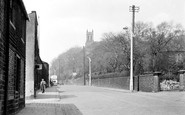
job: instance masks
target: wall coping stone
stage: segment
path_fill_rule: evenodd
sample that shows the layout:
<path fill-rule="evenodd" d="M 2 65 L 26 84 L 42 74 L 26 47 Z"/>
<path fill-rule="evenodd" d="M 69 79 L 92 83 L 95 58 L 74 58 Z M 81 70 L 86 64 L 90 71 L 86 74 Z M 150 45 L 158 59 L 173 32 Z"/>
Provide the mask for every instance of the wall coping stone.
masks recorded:
<path fill-rule="evenodd" d="M 161 72 L 157 71 L 153 73 L 154 76 L 158 76 L 162 74 Z"/>
<path fill-rule="evenodd" d="M 184 74 L 185 72 L 185 70 L 179 70 L 178 73 L 180 74 Z"/>

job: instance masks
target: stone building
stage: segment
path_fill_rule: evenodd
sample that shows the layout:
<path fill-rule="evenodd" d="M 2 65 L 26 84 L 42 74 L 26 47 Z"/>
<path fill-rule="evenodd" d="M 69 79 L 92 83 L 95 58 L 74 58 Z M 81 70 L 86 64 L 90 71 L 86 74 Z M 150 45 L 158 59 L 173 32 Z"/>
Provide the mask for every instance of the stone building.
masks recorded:
<path fill-rule="evenodd" d="M 4 115 L 13 114 L 17 112 L 21 109 L 25 107 L 25 63 L 26 35 L 26 22 L 28 19 L 27 13 L 24 5 L 22 1 L 23 0 L 0 0 L 0 66 L 0 115 Z"/>
<path fill-rule="evenodd" d="M 86 41 L 85 45 L 86 47 L 92 44 L 93 42 L 94 44 L 94 33 L 92 29 L 92 32 L 89 32 L 87 29 L 86 34 Z"/>
<path fill-rule="evenodd" d="M 27 56 L 26 61 L 26 97 L 29 98 L 32 96 L 34 96 L 34 78 L 36 71 L 35 64 L 36 66 L 36 60 L 39 60 L 36 58 L 39 58 L 38 37 L 38 26 L 37 13 L 34 11 L 27 15 L 29 15 L 29 19 L 30 19 L 27 23 L 27 27 L 26 31 L 27 33 L 26 40 L 27 38 L 26 42 L 27 46 L 26 44 L 26 58 Z"/>
<path fill-rule="evenodd" d="M 48 84 L 49 82 L 49 74 L 48 76 L 49 68 L 49 63 L 46 67 L 47 63 L 42 61 L 40 57 L 39 41 L 39 37 L 38 28 L 39 27 L 37 15 L 36 11 L 32 11 L 29 15 L 29 20 L 27 23 L 27 29 L 26 44 L 26 98 L 31 98 L 36 97 L 36 90 L 40 89 L 39 88 L 41 79 L 44 79 Z"/>

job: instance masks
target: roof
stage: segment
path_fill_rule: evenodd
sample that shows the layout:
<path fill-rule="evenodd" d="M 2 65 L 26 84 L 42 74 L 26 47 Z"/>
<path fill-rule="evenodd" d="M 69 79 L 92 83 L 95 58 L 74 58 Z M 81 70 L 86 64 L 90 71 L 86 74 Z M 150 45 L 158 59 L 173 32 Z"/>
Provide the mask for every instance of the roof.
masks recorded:
<path fill-rule="evenodd" d="M 35 17 L 35 21 L 37 22 L 35 22 L 37 26 L 38 24 L 38 19 L 37 12 L 36 11 L 32 11 L 32 12 L 28 14 L 29 18 L 31 17 L 29 16 L 33 14 Z"/>
<path fill-rule="evenodd" d="M 22 0 L 17 0 L 19 1 L 21 6 L 23 10 L 23 12 L 27 20 L 29 20 L 29 18 L 24 4 Z"/>

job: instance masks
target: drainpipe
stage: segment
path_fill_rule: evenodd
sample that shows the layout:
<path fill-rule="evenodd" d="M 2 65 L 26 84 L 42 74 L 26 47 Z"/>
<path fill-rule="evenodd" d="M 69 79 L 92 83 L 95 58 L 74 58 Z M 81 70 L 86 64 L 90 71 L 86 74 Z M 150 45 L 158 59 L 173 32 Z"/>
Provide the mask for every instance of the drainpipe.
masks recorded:
<path fill-rule="evenodd" d="M 4 115 L 8 115 L 7 111 L 8 107 L 7 109 L 8 101 L 8 83 L 9 75 L 8 77 L 9 67 L 9 31 L 10 27 L 9 29 L 10 23 L 9 25 L 10 21 L 9 15 L 10 4 L 10 0 L 5 0 L 5 11 L 6 15 L 5 16 L 6 22 L 5 26 L 6 34 L 5 43 L 6 41 L 5 46 L 5 58 L 6 56 L 5 61 L 5 83 L 4 98 Z"/>

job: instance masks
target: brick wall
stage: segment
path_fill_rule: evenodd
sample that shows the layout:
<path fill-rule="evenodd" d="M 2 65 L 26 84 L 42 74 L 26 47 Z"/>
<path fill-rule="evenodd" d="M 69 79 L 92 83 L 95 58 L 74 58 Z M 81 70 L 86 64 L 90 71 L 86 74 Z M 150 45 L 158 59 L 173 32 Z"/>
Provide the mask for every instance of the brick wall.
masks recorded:
<path fill-rule="evenodd" d="M 116 88 L 129 90 L 130 77 L 128 76 L 121 76 L 121 78 L 119 74 L 113 74 L 115 75 L 111 74 L 115 77 L 102 77 L 103 75 L 100 76 L 103 78 L 96 77 L 98 78 L 93 78 L 92 80 L 92 84 L 93 86 L 104 87 Z M 157 82 L 153 74 L 144 74 L 146 75 L 135 76 L 134 79 L 134 90 L 137 91 L 152 92 L 159 91 L 158 87 L 159 81 Z M 72 84 L 78 85 L 82 85 L 84 84 L 84 80 L 82 76 L 81 78 L 80 78 L 73 80 Z M 86 78 L 86 85 L 88 85 L 88 78 Z"/>
<path fill-rule="evenodd" d="M 120 74 L 116 73 L 112 73 L 107 76 L 110 76 L 108 77 L 103 77 L 108 75 L 102 75 L 98 76 L 96 76 L 96 77 L 92 79 L 92 84 L 93 86 L 104 87 L 116 88 L 125 89 L 129 89 L 129 83 L 130 77 L 129 79 L 128 75 Z M 81 78 L 75 79 L 72 84 L 81 85 L 85 84 L 84 83 L 84 80 L 82 76 Z M 88 78 L 86 78 L 86 85 L 88 85 Z"/>
<path fill-rule="evenodd" d="M 7 32 L 6 34 L 6 29 L 7 29 L 5 25 L 7 20 L 6 19 L 6 15 L 5 11 L 6 13 L 5 4 L 6 0 L 0 0 L 0 115 L 3 115 L 4 113 L 4 102 L 5 86 L 5 44 L 6 36 Z"/>
<path fill-rule="evenodd" d="M 153 74 L 147 74 L 145 75 L 140 75 L 139 78 L 138 82 L 139 80 L 139 91 L 151 92 L 154 91 L 154 79 Z"/>
<path fill-rule="evenodd" d="M 13 18 L 15 20 L 10 19 L 11 21 L 8 20 L 6 15 L 7 14 L 6 10 L 5 10 L 3 15 L 4 24 L 8 24 L 4 20 L 8 21 L 9 25 L 9 33 L 5 34 L 5 32 L 1 38 L 0 39 L 4 39 L 4 41 L 0 41 L 0 51 L 0 61 L 1 67 L 7 71 L 8 71 L 8 76 L 5 78 L 9 78 L 6 80 L 7 84 L 7 98 L 0 99 L 0 100 L 7 101 L 7 105 L 1 109 L 0 110 L 0 111 L 4 113 L 1 114 L 5 114 L 5 113 L 4 109 L 6 106 L 7 114 L 14 114 L 25 106 L 25 84 L 24 86 L 25 80 L 25 45 L 26 47 L 25 40 L 25 35 L 26 21 L 27 19 L 24 8 L 22 5 L 22 0 L 14 0 L 14 2 L 11 2 L 11 0 L 10 1 L 10 8 L 5 8 L 4 6 L 4 9 L 9 9 L 10 10 L 9 17 Z M 0 0 L 0 4 L 4 3 L 2 1 L 7 2 L 7 0 Z M 9 48 L 7 49 L 6 50 L 5 46 L 7 44 L 9 44 Z M 4 25 L 4 32 L 6 31 L 7 25 Z M 4 67 L 5 64 L 10 66 L 9 67 L 8 69 Z M 6 60 L 8 56 L 9 61 L 8 64 L 5 60 L 6 57 Z M 0 70 L 3 74 L 5 74 L 5 70 Z M 12 13 L 12 9 L 14 9 L 14 13 Z M 5 81 L 2 83 L 0 83 L 1 86 Z M 5 106 L 2 103 L 1 106 Z M 9 35 L 7 36 L 5 38 L 5 35 Z M 7 38 L 8 39 L 7 43 L 6 42 Z M 2 12 L 0 12 L 1 14 L 2 16 Z M 9 50 L 9 55 L 8 53 Z"/>
<path fill-rule="evenodd" d="M 116 88 L 125 89 L 129 89 L 129 77 L 116 77 L 112 78 L 108 78 L 98 79 L 93 79 L 92 82 L 93 87 L 94 86 L 105 87 Z"/>
<path fill-rule="evenodd" d="M 71 85 L 69 84 L 80 85 L 84 85 L 84 81 L 83 77 L 79 77 L 81 78 L 78 78 L 72 81 L 72 83 L 67 83 L 67 82 L 64 84 L 68 84 Z"/>

